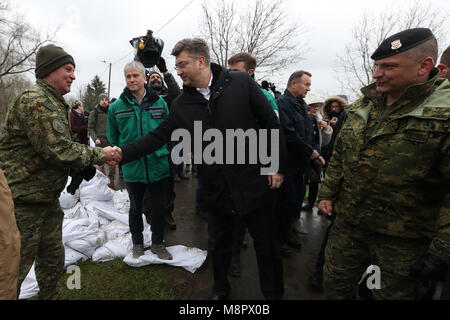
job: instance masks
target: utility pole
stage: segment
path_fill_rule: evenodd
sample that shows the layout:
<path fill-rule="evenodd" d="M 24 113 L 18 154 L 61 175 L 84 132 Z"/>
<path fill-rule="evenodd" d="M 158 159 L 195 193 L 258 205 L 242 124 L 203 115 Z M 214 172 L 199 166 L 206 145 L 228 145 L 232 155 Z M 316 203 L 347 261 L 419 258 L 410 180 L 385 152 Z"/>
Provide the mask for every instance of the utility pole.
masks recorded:
<path fill-rule="evenodd" d="M 108 62 L 104 60 L 101 62 L 108 64 L 109 64 L 109 73 L 108 88 L 108 100 L 110 100 L 110 89 L 111 75 L 111 71 L 112 63 L 110 62 Z"/>

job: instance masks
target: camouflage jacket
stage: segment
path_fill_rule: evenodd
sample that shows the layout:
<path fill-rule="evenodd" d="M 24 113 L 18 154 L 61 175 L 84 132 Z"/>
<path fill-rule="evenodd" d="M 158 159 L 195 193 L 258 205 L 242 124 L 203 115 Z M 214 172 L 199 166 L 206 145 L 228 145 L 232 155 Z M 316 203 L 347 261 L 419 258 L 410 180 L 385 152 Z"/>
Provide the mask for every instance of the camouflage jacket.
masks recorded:
<path fill-rule="evenodd" d="M 92 148 L 72 141 L 68 115 L 69 108 L 64 99 L 53 86 L 43 80 L 37 80 L 36 85 L 28 91 L 23 92 L 13 102 L 7 114 L 6 122 L 0 136 L 0 168 L 3 169 L 14 198 L 15 203 L 35 203 L 56 201 L 66 184 L 70 167 L 79 168 L 94 164 L 103 164 L 106 159 L 105 154 L 101 148 Z"/>
<path fill-rule="evenodd" d="M 348 116 L 338 137 L 326 177 L 320 188 L 319 200 L 331 200 L 338 219 L 357 227 L 366 227 L 368 231 L 405 238 L 417 239 L 421 241 L 431 241 L 430 252 L 450 261 L 450 139 L 449 135 L 450 115 L 450 82 L 436 76 L 425 83 L 408 87 L 397 101 L 384 111 L 384 97 L 376 92 L 374 84 L 362 89 L 363 97 L 354 103 L 347 112 Z"/>

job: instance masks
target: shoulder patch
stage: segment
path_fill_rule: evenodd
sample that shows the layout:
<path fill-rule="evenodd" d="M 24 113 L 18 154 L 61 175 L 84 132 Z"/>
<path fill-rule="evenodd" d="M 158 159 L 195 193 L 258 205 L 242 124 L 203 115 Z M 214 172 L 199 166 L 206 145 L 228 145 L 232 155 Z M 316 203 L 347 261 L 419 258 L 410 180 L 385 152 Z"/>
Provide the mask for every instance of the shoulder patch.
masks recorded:
<path fill-rule="evenodd" d="M 63 134 L 65 131 L 65 127 L 61 120 L 55 119 L 54 121 L 53 119 L 52 125 L 55 131 L 57 131 L 59 133 Z"/>
<path fill-rule="evenodd" d="M 56 107 L 53 104 L 48 98 L 43 104 L 45 107 L 51 111 L 56 111 Z"/>

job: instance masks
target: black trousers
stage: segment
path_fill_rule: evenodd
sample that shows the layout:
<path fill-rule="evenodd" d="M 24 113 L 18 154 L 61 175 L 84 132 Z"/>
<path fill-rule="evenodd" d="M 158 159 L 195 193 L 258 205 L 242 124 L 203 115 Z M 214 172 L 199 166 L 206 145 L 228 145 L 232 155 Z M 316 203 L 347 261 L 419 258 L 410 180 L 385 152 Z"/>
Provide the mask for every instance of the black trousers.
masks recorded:
<path fill-rule="evenodd" d="M 303 201 L 306 191 L 304 180 L 304 173 L 297 173 L 293 174 L 285 174 L 284 181 L 279 191 L 276 209 L 278 220 L 278 225 L 279 227 L 278 234 L 280 241 L 285 241 L 288 234 L 288 231 L 294 221 L 300 218 L 300 215 Z"/>
<path fill-rule="evenodd" d="M 172 213 L 174 210 L 175 201 L 176 197 L 175 188 L 174 178 L 175 174 L 175 166 L 169 158 L 169 162 L 170 176 L 166 179 L 168 179 L 167 184 L 167 190 L 168 194 L 166 198 L 167 202 L 165 206 L 165 213 Z M 151 213 L 151 209 L 150 205 L 151 201 L 151 195 L 148 189 L 144 194 L 143 205 L 144 214 L 151 218 L 152 214 Z"/>
<path fill-rule="evenodd" d="M 326 246 L 328 242 L 328 238 L 334 222 L 336 216 L 333 212 L 333 214 L 331 218 L 331 222 L 327 228 L 323 239 L 319 253 L 317 257 L 315 273 L 317 277 L 323 277 L 323 268 L 325 264 L 325 252 Z"/>
<path fill-rule="evenodd" d="M 281 299 L 284 293 L 284 284 L 282 260 L 280 252 L 280 247 L 276 235 L 276 221 L 274 208 L 266 206 L 253 211 L 242 218 L 248 230 L 254 241 L 254 245 L 258 266 L 260 286 L 263 294 L 265 298 L 270 300 Z M 228 271 L 230 266 L 232 255 L 234 223 L 235 221 L 234 217 L 237 213 L 233 210 L 227 210 L 220 207 L 215 210 L 211 210 L 208 219 L 209 245 L 209 252 L 212 258 L 213 266 L 214 280 L 213 291 L 221 295 L 228 295 L 230 291 L 230 286 L 228 280 Z"/>
<path fill-rule="evenodd" d="M 317 182 L 310 182 L 308 186 L 309 193 L 308 196 L 308 204 L 314 205 L 314 204 L 316 201 L 318 193 L 319 185 L 319 183 Z"/>
<path fill-rule="evenodd" d="M 233 237 L 232 258 L 235 260 L 239 261 L 240 257 L 240 252 L 244 242 L 246 229 L 246 224 L 244 220 L 239 216 L 237 215 L 238 214 L 234 215 L 234 226 Z"/>
<path fill-rule="evenodd" d="M 169 195 L 168 188 L 170 178 L 165 178 L 161 180 L 150 184 L 148 184 L 133 182 L 127 182 L 127 187 L 130 199 L 129 222 L 130 230 L 132 237 L 132 241 L 134 245 L 139 244 L 143 244 L 143 222 L 142 218 L 144 203 L 144 195 L 147 191 L 148 195 L 145 200 L 149 202 L 144 206 L 150 208 L 151 220 L 152 244 L 162 244 L 164 239 L 164 216 Z"/>

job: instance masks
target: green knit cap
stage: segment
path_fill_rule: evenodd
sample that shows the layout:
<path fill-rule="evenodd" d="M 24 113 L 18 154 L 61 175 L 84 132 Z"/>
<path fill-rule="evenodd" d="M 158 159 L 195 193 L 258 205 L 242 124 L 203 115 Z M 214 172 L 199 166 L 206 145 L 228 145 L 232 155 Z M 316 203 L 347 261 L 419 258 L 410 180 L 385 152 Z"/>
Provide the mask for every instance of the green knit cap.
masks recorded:
<path fill-rule="evenodd" d="M 36 69 L 35 71 L 37 79 L 41 79 L 45 77 L 52 72 L 56 70 L 62 66 L 68 64 L 72 64 L 75 68 L 75 63 L 73 57 L 66 52 L 60 47 L 56 46 L 52 44 L 40 47 L 36 55 Z"/>

